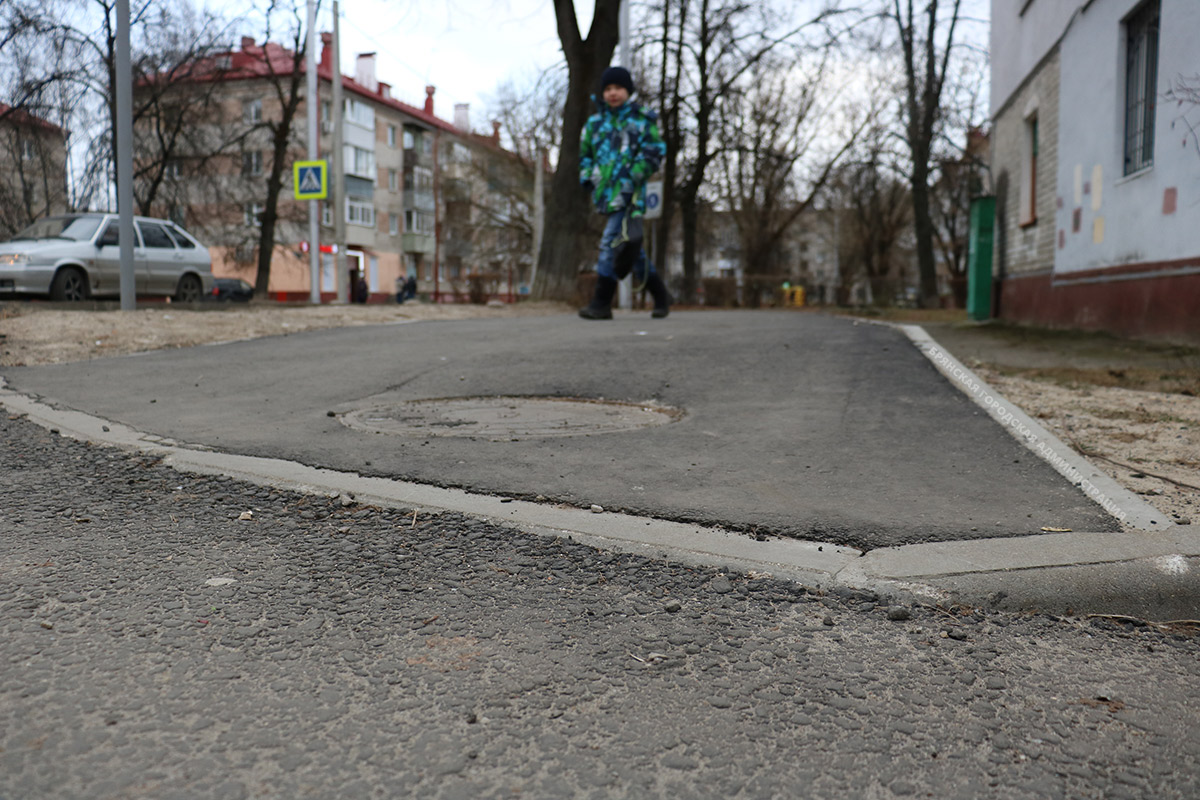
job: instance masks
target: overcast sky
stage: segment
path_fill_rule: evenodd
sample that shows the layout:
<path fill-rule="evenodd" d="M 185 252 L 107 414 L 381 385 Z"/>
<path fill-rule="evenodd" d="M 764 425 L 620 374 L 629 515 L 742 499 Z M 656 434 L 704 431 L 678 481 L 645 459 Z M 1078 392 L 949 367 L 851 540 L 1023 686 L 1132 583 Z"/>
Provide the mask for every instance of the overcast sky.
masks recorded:
<path fill-rule="evenodd" d="M 480 130 L 488 128 L 487 102 L 499 84 L 508 79 L 529 83 L 538 72 L 562 62 L 553 7 L 551 0 L 347 0 L 340 0 L 342 73 L 353 77 L 356 53 L 376 52 L 378 79 L 391 84 L 395 98 L 419 106 L 424 103 L 426 85 L 436 86 L 435 113 L 446 120 L 452 119 L 454 103 L 469 103 L 473 125 Z M 322 0 L 323 8 L 316 27 L 320 30 L 332 30 L 331 0 Z M 590 22 L 591 2 L 581 2 L 581 28 L 585 36 Z M 217 0 L 216 6 L 237 13 L 234 0 Z"/>
<path fill-rule="evenodd" d="M 424 86 L 436 86 L 435 114 L 451 121 L 455 103 L 469 103 L 473 128 L 489 130 L 488 105 L 499 84 L 512 79 L 520 86 L 530 85 L 542 70 L 562 63 L 552 0 L 340 0 L 342 74 L 353 76 L 356 53 L 376 52 L 378 79 L 391 84 L 394 97 L 420 107 L 425 100 Z M 587 35 L 593 4 L 592 0 L 575 0 L 582 35 Z M 988 0 L 964 0 L 964 12 L 976 19 L 986 19 Z M 233 17 L 245 8 L 237 0 L 207 0 L 210 5 Z M 986 48 L 986 24 L 964 24 L 965 35 Z M 320 30 L 332 30 L 331 0 L 321 0 L 323 7 L 316 26 Z M 792 9 L 814 0 L 784 0 Z M 247 30 L 260 38 L 261 30 Z"/>

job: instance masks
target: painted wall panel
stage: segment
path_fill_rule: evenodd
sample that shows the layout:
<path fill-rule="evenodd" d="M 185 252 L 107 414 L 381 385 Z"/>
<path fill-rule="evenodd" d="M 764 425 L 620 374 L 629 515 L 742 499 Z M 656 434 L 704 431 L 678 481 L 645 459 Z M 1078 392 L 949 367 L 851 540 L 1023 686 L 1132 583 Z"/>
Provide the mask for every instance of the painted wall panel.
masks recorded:
<path fill-rule="evenodd" d="M 991 72 L 990 115 L 994 117 L 1038 64 L 1050 51 L 1064 31 L 1075 12 L 1086 3 L 1082 0 L 991 0 L 991 23 L 989 39 Z"/>
<path fill-rule="evenodd" d="M 1179 78 L 1200 75 L 1200 51 L 1193 42 L 1200 27 L 1200 3 L 1195 0 L 1161 0 L 1161 14 L 1153 166 L 1134 175 L 1124 176 L 1124 18 L 1139 5 L 1139 0 L 1096 0 L 1077 16 L 1061 43 L 1057 182 L 1057 195 L 1064 203 L 1056 211 L 1056 228 L 1064 233 L 1061 247 L 1056 250 L 1054 268 L 1056 275 L 1128 263 L 1171 261 L 1200 255 L 1200 229 L 1195 222 L 1200 211 L 1200 151 L 1181 115 L 1189 113 L 1193 125 L 1200 120 L 1200 110 L 1167 102 L 1163 96 Z M 1166 199 L 1173 194 L 1177 199 L 1177 211 L 1168 214 Z"/>

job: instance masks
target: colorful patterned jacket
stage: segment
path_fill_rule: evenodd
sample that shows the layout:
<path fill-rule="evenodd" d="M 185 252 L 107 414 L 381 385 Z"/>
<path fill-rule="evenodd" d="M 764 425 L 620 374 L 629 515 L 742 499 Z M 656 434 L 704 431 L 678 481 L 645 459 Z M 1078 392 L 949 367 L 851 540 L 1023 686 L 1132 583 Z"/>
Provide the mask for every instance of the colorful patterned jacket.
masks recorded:
<path fill-rule="evenodd" d="M 599 110 L 588 119 L 581 134 L 580 161 L 580 183 L 590 189 L 594 204 L 601 213 L 610 214 L 625 208 L 628 200 L 632 206 L 632 216 L 642 216 L 645 211 L 645 182 L 657 170 L 666 153 L 666 147 L 660 136 L 655 112 L 629 100 L 617 109 L 611 109 L 600 98 L 592 96 Z"/>

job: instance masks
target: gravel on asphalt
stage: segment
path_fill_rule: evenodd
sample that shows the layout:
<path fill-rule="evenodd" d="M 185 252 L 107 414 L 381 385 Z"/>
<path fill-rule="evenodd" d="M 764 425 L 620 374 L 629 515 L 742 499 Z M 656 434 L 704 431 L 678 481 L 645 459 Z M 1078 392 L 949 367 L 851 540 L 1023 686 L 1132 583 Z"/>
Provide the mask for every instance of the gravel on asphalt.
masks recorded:
<path fill-rule="evenodd" d="M 0 798 L 657 797 L 1187 798 L 1200 796 L 1199 643 L 1189 631 L 1105 620 L 916 606 L 848 589 L 826 594 L 767 577 L 673 564 L 534 535 L 463 516 L 374 508 L 341 498 L 285 493 L 225 479 L 179 474 L 150 459 L 66 439 L 6 414 L 0 423 Z"/>

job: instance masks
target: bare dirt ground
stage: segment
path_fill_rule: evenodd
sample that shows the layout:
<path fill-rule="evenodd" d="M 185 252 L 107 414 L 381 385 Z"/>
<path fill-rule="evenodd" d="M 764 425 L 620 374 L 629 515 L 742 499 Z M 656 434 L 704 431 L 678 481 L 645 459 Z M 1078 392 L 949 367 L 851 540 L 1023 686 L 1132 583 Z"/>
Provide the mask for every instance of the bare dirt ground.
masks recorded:
<path fill-rule="evenodd" d="M 114 310 L 68 310 L 33 304 L 0 304 L 0 366 L 38 365 L 70 362 L 145 351 L 293 333 L 317 329 L 389 323 L 406 320 L 435 320 L 542 315 L 567 312 L 568 306 L 556 303 L 526 302 L 512 305 L 492 306 L 466 304 L 407 304 L 294 306 L 272 304 L 214 305 L 203 310 L 166 305 L 129 312 Z"/>
<path fill-rule="evenodd" d="M 1092 334 L 1066 333 L 1008 326 L 965 324 L 957 314 L 935 314 L 933 318 L 905 320 L 924 323 L 932 336 L 1004 395 L 1124 486 L 1144 496 L 1149 503 L 1181 524 L 1200 522 L 1200 348 L 1151 344 Z M 269 305 L 215 306 L 201 310 L 167 306 L 128 312 L 110 310 L 65 310 L 42 304 L 0 303 L 0 366 L 62 363 L 151 350 L 290 333 L 325 328 L 401 321 L 523 316 L 570 312 L 570 306 L 552 303 L 523 303 L 512 306 L 443 305 L 291 306 Z"/>
<path fill-rule="evenodd" d="M 1200 349 L 1189 345 L 1142 342 L 1101 334 L 1039 329 L 990 323 L 982 325 L 938 320 L 924 325 L 932 336 L 1003 395 L 1119 483 L 1180 524 L 1200 523 Z"/>

